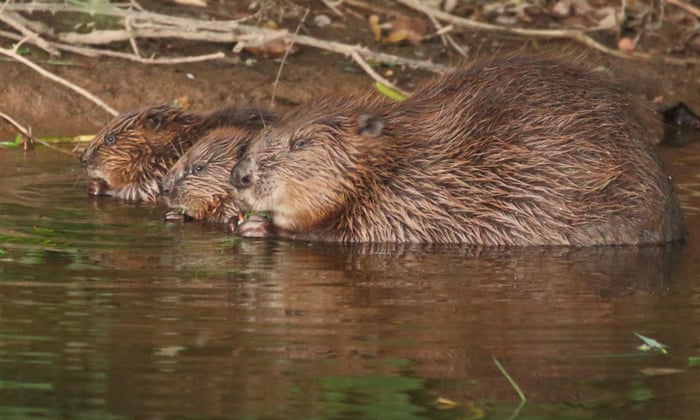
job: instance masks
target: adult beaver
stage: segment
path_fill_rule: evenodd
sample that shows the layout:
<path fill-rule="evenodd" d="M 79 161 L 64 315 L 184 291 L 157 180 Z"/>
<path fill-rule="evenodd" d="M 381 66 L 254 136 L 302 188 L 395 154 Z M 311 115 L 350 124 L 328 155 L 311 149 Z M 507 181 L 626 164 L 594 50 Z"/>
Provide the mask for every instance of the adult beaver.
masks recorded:
<path fill-rule="evenodd" d="M 225 127 L 211 131 L 189 149 L 169 170 L 162 181 L 162 194 L 171 210 L 166 215 L 166 220 L 179 221 L 186 217 L 193 219 L 217 223 L 225 223 L 238 214 L 237 191 L 229 182 L 229 175 L 234 165 L 242 155 L 252 135 L 249 131 L 234 127 Z"/>
<path fill-rule="evenodd" d="M 671 183 L 662 170 L 639 108 L 618 88 L 587 71 L 545 58 L 508 57 L 474 64 L 440 76 L 418 89 L 409 100 L 388 104 L 370 95 L 319 97 L 260 132 L 231 173 L 231 183 L 239 189 L 243 209 L 269 212 L 275 225 L 293 238 L 324 241 L 458 243 L 488 245 L 564 245 L 655 244 L 683 239 L 685 230 L 682 213 Z M 238 230 L 246 236 L 245 222 Z"/>
<path fill-rule="evenodd" d="M 253 129 L 259 129 L 274 118 L 273 114 L 258 108 L 228 106 L 209 113 L 195 113 L 164 105 L 156 105 L 121 114 L 101 129 L 81 156 L 80 160 L 91 179 L 87 192 L 92 195 L 107 195 L 131 201 L 155 201 L 158 195 L 158 184 L 169 168 L 185 151 L 201 137 L 214 128 L 226 126 L 236 126 Z"/>

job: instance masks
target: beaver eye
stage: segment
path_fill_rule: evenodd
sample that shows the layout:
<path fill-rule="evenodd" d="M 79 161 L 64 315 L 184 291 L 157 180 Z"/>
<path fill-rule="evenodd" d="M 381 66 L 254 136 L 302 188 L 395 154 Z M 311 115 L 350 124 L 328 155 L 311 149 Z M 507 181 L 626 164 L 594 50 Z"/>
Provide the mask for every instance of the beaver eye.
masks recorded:
<path fill-rule="evenodd" d="M 309 144 L 309 141 L 303 138 L 299 139 L 298 139 L 293 142 L 290 148 L 291 151 L 295 151 L 299 150 L 303 148 Z"/>
<path fill-rule="evenodd" d="M 109 135 L 105 136 L 104 143 L 108 145 L 111 145 L 115 143 L 116 141 L 116 136 L 113 134 L 107 134 Z"/>
<path fill-rule="evenodd" d="M 201 173 L 205 168 L 205 166 L 201 164 L 196 164 L 191 167 L 191 173 L 196 175 L 197 174 Z"/>

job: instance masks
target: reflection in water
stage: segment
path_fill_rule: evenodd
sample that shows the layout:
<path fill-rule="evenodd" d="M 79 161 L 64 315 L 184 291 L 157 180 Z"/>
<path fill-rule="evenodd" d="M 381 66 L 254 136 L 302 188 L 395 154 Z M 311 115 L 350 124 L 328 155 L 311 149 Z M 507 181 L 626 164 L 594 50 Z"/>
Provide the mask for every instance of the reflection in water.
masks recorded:
<path fill-rule="evenodd" d="M 149 417 L 195 416 L 277 418 L 377 418 L 474 417 L 505 418 L 512 414 L 518 402 L 515 392 L 492 362 L 498 357 L 530 400 L 520 415 L 547 417 L 597 416 L 605 418 L 674 417 L 700 410 L 700 380 L 697 369 L 687 367 L 688 357 L 698 356 L 700 308 L 696 237 L 684 246 L 642 247 L 479 249 L 451 246 L 348 246 L 231 238 L 214 227 L 197 224 L 165 225 L 159 208 L 86 197 L 78 165 L 41 148 L 28 156 L 0 150 L 13 164 L 0 167 L 0 365 L 0 418 L 40 415 L 51 417 Z M 636 350 L 635 330 L 671 346 L 671 356 L 647 355 Z M 691 183 L 697 168 L 680 163 L 672 167 L 680 184 Z M 648 368 L 679 368 L 674 375 L 644 375 Z M 458 403 L 443 411 L 434 404 L 439 396 Z M 684 205 L 698 205 L 698 198 L 683 194 Z"/>

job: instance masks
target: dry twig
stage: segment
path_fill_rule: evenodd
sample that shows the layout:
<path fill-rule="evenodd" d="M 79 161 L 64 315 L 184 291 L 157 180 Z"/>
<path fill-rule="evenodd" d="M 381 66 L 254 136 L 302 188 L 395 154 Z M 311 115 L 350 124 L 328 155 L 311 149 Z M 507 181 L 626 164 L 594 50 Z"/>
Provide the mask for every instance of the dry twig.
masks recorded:
<path fill-rule="evenodd" d="M 277 88 L 282 71 L 283 67 L 290 52 L 294 44 L 295 38 L 298 34 L 301 27 L 308 15 L 310 10 L 307 8 L 304 15 L 299 22 L 295 31 L 294 36 L 290 42 L 286 43 L 286 48 L 276 75 L 275 80 L 273 84 L 273 90 L 271 96 L 270 102 L 270 106 L 273 107 L 275 99 Z"/>
<path fill-rule="evenodd" d="M 443 41 L 444 44 L 450 44 L 460 55 L 464 57 L 468 57 L 468 50 L 464 47 L 460 45 L 455 41 L 453 37 L 447 34 L 450 30 L 451 31 L 453 26 L 451 25 L 445 27 L 444 28 L 434 16 L 428 15 L 428 17 L 437 30 L 437 35 L 439 35 Z"/>
<path fill-rule="evenodd" d="M 334 2 L 329 1 L 331 0 L 322 0 L 323 4 L 328 8 L 335 14 L 338 16 L 343 17 L 343 13 L 336 7 L 342 3 L 342 0 L 341 0 Z"/>

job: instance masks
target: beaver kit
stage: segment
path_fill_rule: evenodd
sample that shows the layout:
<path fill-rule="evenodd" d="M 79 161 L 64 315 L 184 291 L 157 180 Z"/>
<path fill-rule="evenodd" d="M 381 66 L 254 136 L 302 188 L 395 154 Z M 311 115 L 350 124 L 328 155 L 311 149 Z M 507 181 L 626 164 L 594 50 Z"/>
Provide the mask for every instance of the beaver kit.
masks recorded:
<path fill-rule="evenodd" d="M 264 110 L 253 107 L 239 107 L 229 106 L 209 113 L 201 114 L 190 112 L 165 105 L 156 105 L 121 114 L 100 130 L 81 156 L 80 160 L 91 180 L 88 186 L 88 193 L 92 195 L 107 195 L 126 200 L 155 202 L 159 193 L 159 182 L 173 163 L 202 136 L 213 129 L 220 127 L 231 126 L 249 129 L 260 129 L 268 122 L 274 119 L 274 115 Z"/>
<path fill-rule="evenodd" d="M 679 202 L 654 150 L 640 107 L 619 88 L 589 72 L 551 59 L 511 57 L 473 64 L 434 78 L 405 101 L 390 103 L 370 94 L 319 97 L 256 134 L 245 154 L 231 171 L 231 182 L 239 191 L 242 210 L 268 212 L 276 229 L 285 237 L 317 241 L 451 243 L 487 245 L 571 245 L 575 246 L 664 243 L 683 239 L 685 229 Z M 246 222 L 237 229 L 246 236 Z"/>
<path fill-rule="evenodd" d="M 166 221 L 181 221 L 187 218 L 215 223 L 226 223 L 240 212 L 237 203 L 237 190 L 228 182 L 230 173 L 234 165 L 242 155 L 251 136 L 249 131 L 234 127 L 226 127 L 211 131 L 186 152 L 170 169 L 162 181 L 162 195 L 171 210 L 166 215 Z"/>

